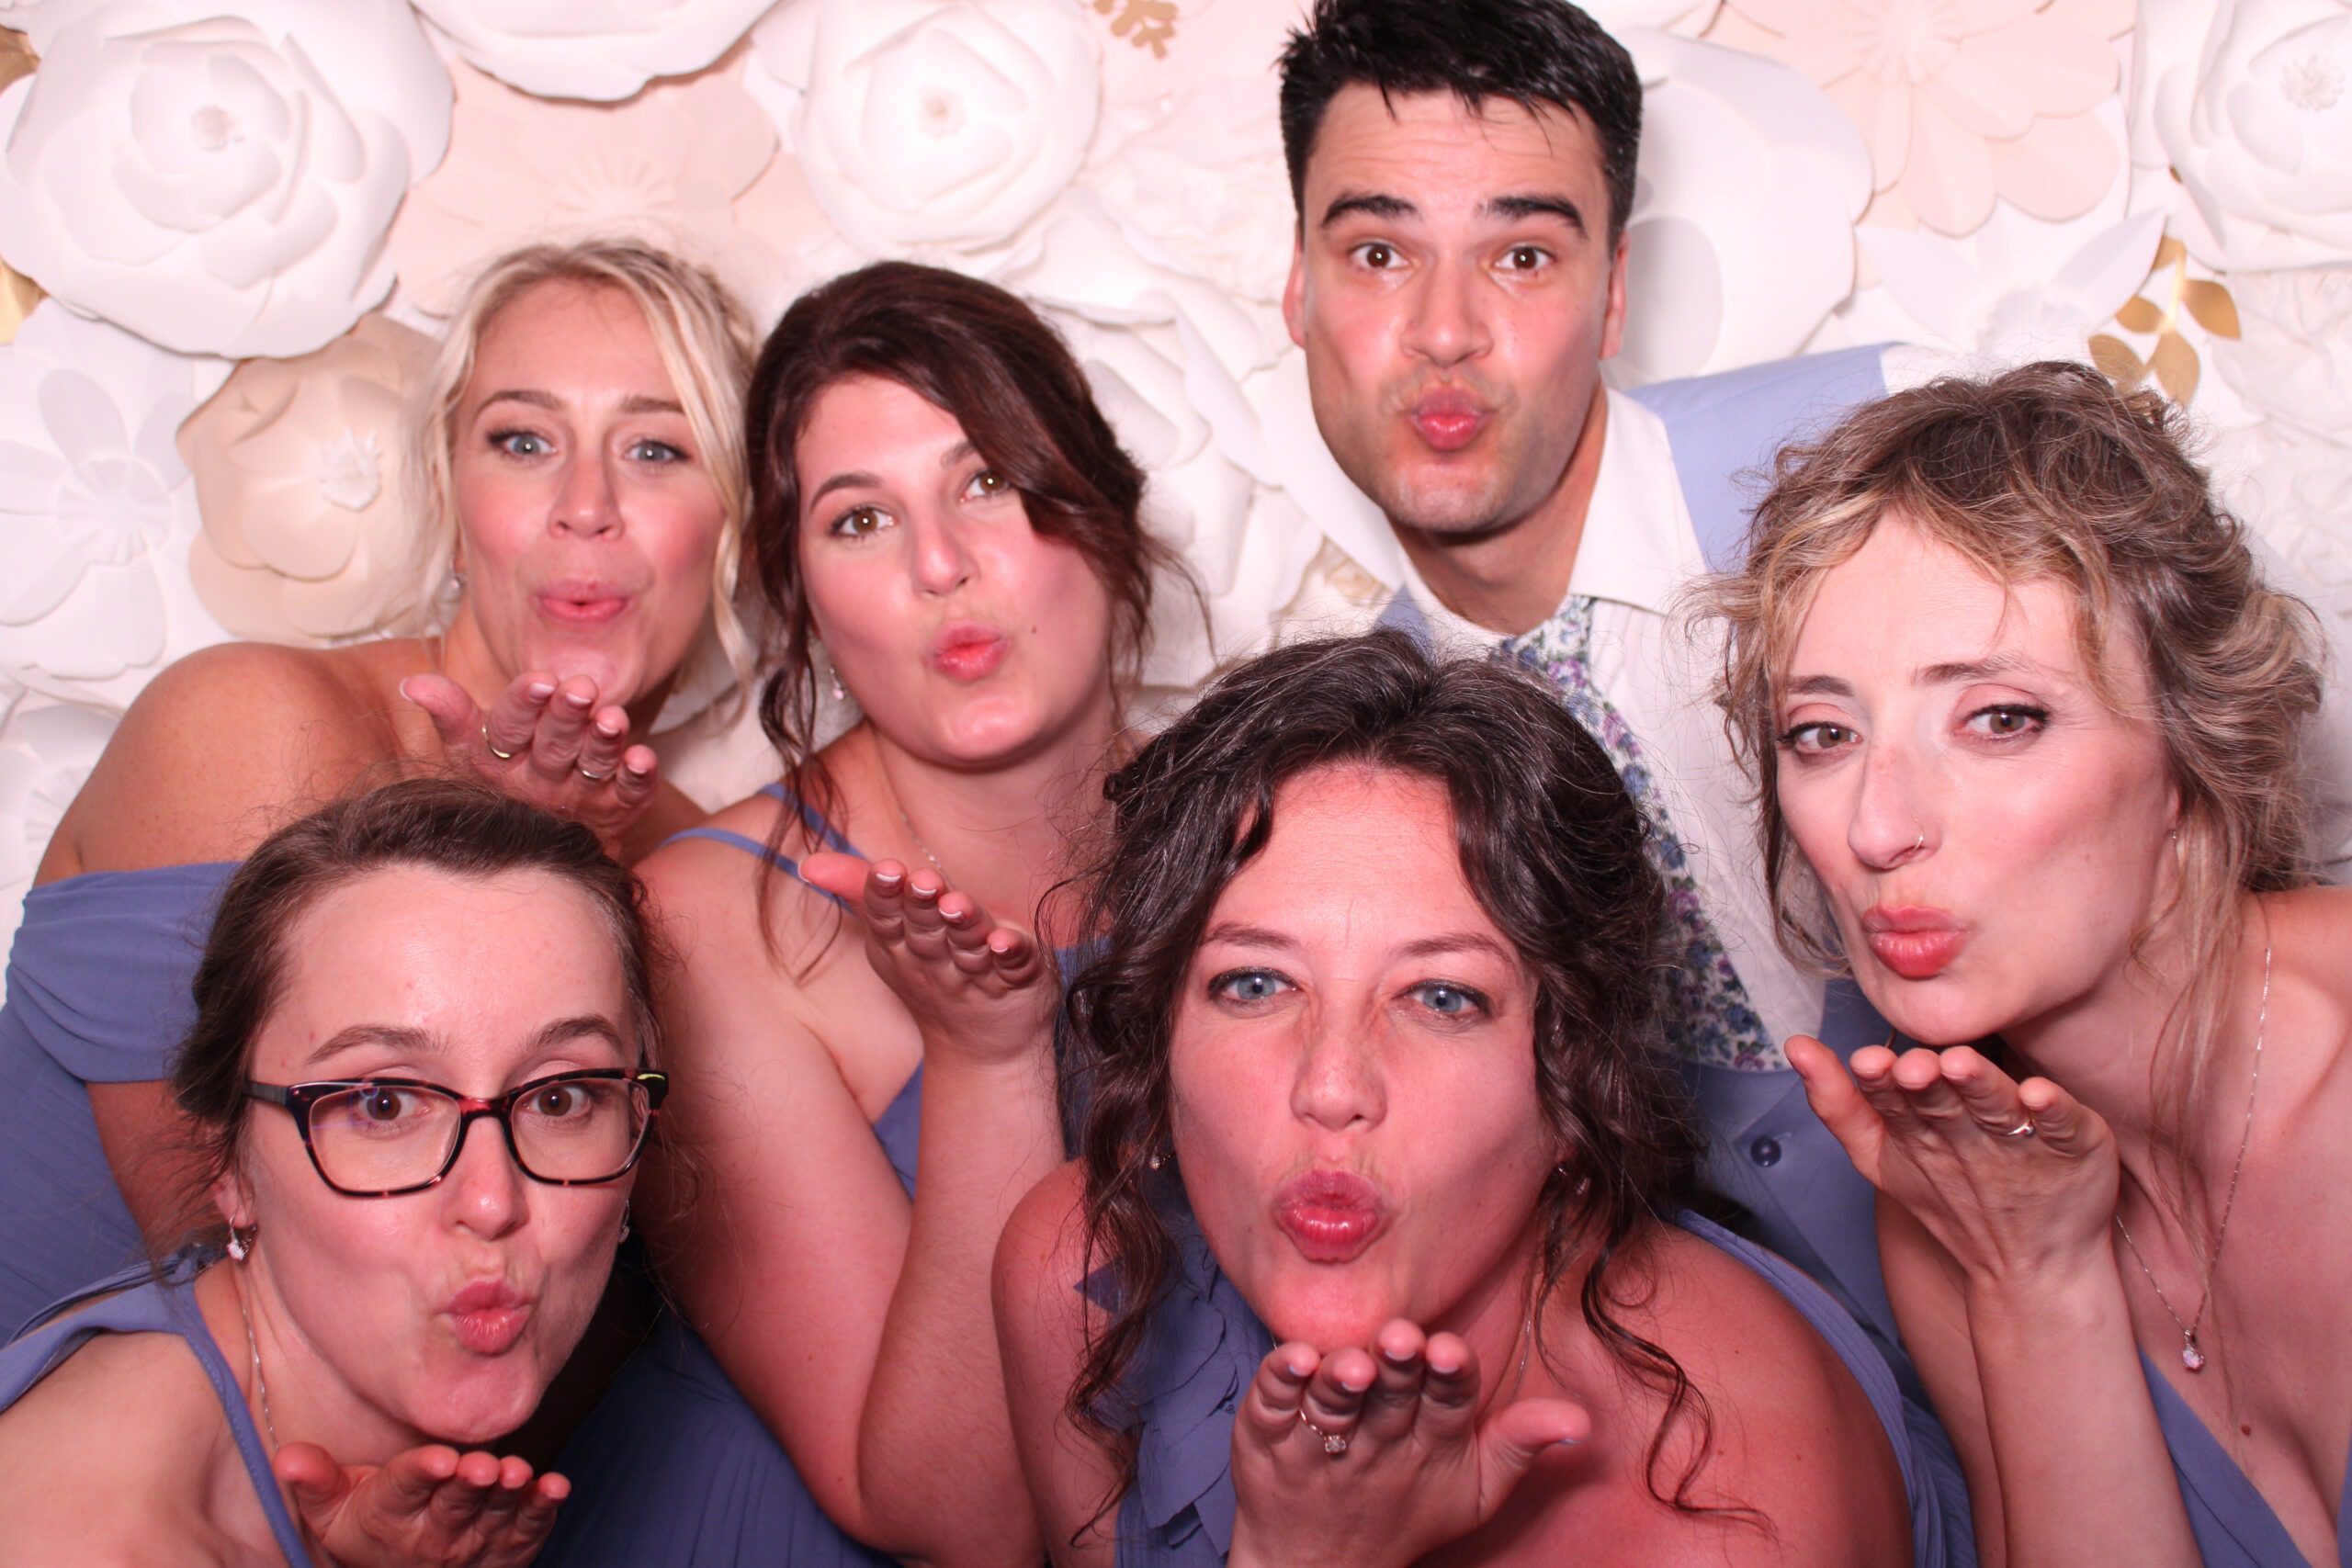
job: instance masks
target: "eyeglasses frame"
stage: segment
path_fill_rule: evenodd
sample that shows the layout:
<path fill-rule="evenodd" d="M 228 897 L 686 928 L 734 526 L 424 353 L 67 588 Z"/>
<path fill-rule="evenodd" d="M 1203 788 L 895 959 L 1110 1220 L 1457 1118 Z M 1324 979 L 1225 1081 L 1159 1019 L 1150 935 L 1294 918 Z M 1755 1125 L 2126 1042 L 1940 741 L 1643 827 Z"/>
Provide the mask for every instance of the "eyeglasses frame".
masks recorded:
<path fill-rule="evenodd" d="M 462 1095 L 444 1085 L 412 1077 L 379 1076 L 349 1080 L 317 1080 L 282 1086 L 249 1079 L 243 1088 L 247 1098 L 283 1108 L 292 1116 L 307 1155 L 321 1180 L 334 1192 L 356 1198 L 380 1198 L 411 1194 L 435 1187 L 447 1179 L 463 1153 L 472 1122 L 485 1117 L 497 1122 L 515 1168 L 527 1179 L 545 1185 L 566 1187 L 602 1185 L 617 1179 L 635 1168 L 656 1121 L 670 1081 L 664 1073 L 615 1068 L 574 1070 L 535 1078 L 488 1100 Z M 311 1113 L 315 1103 L 333 1094 L 373 1087 L 425 1089 L 457 1101 L 461 1114 L 449 1153 L 441 1169 L 425 1181 L 384 1190 L 355 1190 L 339 1185 L 326 1173 L 311 1140 Z M 553 1085 L 583 1080 L 620 1082 L 643 1088 L 648 1095 L 647 1117 L 624 1164 L 613 1173 L 591 1179 L 560 1179 L 543 1176 L 529 1168 L 516 1146 L 511 1118 L 513 1108 L 526 1096 Z"/>

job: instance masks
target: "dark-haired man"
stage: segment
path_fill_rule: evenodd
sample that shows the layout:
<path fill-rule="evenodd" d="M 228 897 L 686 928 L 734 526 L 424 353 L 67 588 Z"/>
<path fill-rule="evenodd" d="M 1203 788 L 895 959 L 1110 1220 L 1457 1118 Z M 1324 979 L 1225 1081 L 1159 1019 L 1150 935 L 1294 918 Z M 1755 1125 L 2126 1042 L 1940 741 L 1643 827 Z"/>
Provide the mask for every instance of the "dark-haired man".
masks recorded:
<path fill-rule="evenodd" d="M 1626 312 L 1625 229 L 1634 197 L 1642 91 L 1627 53 L 1586 15 L 1559 0 L 1320 0 L 1283 58 L 1282 121 L 1300 227 L 1283 313 L 1306 355 L 1314 416 L 1339 467 L 1384 513 L 1399 550 L 1384 622 L 1414 627 L 1442 649 L 1519 658 L 1549 676 L 1661 827 L 1658 857 L 1675 902 L 1669 1043 L 1711 1124 L 1710 1183 L 1752 1215 L 1751 1233 L 1803 1266 L 1869 1328 L 1911 1400 L 1914 1428 L 1929 1435 L 1914 1484 L 1923 1563 L 1973 1558 L 1963 1486 L 1898 1340 L 1878 1269 L 1871 1191 L 1812 1112 L 1779 1044 L 1790 1032 L 1819 1032 L 1850 1052 L 1861 1032 L 1778 951 L 1754 858 L 1748 790 L 1708 701 L 1708 656 L 1669 615 L 1682 585 L 1731 558 L 1746 520 L 1733 476 L 1856 401 L 1885 389 L 1880 352 L 1869 349 L 1645 390 L 1641 401 L 1603 389 L 1600 362 L 1616 353 Z"/>

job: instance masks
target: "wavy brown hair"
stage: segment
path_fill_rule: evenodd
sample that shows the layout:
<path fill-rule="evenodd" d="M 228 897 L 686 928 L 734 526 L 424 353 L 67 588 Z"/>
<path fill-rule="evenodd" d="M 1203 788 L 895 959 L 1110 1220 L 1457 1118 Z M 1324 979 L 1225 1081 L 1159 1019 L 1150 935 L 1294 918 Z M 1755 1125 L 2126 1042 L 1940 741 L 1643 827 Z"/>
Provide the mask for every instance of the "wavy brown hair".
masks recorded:
<path fill-rule="evenodd" d="M 1667 1396 L 1667 1411 L 1647 1450 L 1653 1493 L 1682 1507 L 1713 1432 L 1704 1402 L 1674 1358 L 1620 1322 L 1627 1271 L 1613 1267 L 1643 1232 L 1690 1192 L 1701 1145 L 1658 1045 L 1666 891 L 1645 850 L 1652 829 L 1599 746 L 1527 672 L 1481 661 L 1437 663 L 1401 632 L 1295 644 L 1238 667 L 1114 775 L 1106 787 L 1114 813 L 1093 861 L 1090 926 L 1106 945 L 1069 991 L 1073 1098 L 1080 1098 L 1087 1273 L 1106 1267 L 1119 1284 L 1107 1324 L 1090 1334 L 1069 1412 L 1114 1455 L 1122 1477 L 1106 1510 L 1133 1484 L 1138 1414 L 1122 1386 L 1170 1280 L 1178 1247 L 1149 1170 L 1150 1153 L 1170 1144 L 1170 1037 L 1181 987 L 1223 888 L 1269 842 L 1283 784 L 1315 770 L 1351 764 L 1427 777 L 1445 786 L 1466 882 L 1535 982 L 1531 1089 L 1562 1150 L 1539 1200 L 1544 1218 L 1537 1307 L 1577 1262 L 1587 1264 L 1579 1299 L 1584 1320 L 1621 1366 Z M 1690 1416 L 1701 1438 L 1682 1472 L 1660 1485 L 1661 1454 L 1674 1424 Z"/>
<path fill-rule="evenodd" d="M 818 756 L 814 622 L 801 577 L 798 544 L 803 518 L 796 446 L 820 395 L 838 381 L 863 375 L 899 383 L 954 417 L 982 459 L 1021 495 L 1032 529 L 1083 553 L 1113 601 L 1113 689 L 1124 697 L 1138 678 L 1158 576 L 1190 581 L 1176 553 L 1144 530 L 1139 515 L 1147 479 L 1096 405 L 1083 373 L 1058 334 L 1023 300 L 992 284 L 928 265 L 884 261 L 836 277 L 800 297 L 785 313 L 758 355 L 747 399 L 747 453 L 751 480 L 748 539 L 758 584 L 782 648 L 759 699 L 762 725 L 779 752 L 789 786 L 820 814 L 831 816 L 835 790 Z M 769 848 L 779 852 L 796 820 L 781 812 Z M 762 932 L 772 934 L 763 873 Z"/>
<path fill-rule="evenodd" d="M 1863 407 L 1816 442 L 1782 450 L 1755 517 L 1745 572 L 1711 583 L 1704 600 L 1728 626 L 1721 694 L 1733 743 L 1758 784 L 1764 868 L 1780 939 L 1793 957 L 1835 971 L 1845 962 L 1819 888 L 1792 842 L 1777 803 L 1780 694 L 1799 633 L 1825 574 L 1854 555 L 1881 523 L 1895 515 L 2004 585 L 2054 581 L 2073 595 L 2077 648 L 2097 691 L 2116 713 L 2154 726 L 2179 802 L 2179 890 L 2134 944 L 2142 950 L 2159 924 L 2179 922 L 2191 975 L 2159 1042 L 2157 1102 L 2177 1117 L 2198 1100 L 2206 1043 L 2228 998 L 2230 957 L 2241 941 L 2241 895 L 2298 886 L 2312 879 L 2299 745 L 2321 696 L 2319 635 L 2308 607 L 2267 585 L 2240 524 L 2219 507 L 2188 450 L 2180 413 L 2152 393 L 2120 394 L 2086 366 L 2045 361 L 1984 379 L 1943 378 Z M 2130 698 L 2121 677 L 2132 655 L 2146 666 L 2147 698 Z"/>

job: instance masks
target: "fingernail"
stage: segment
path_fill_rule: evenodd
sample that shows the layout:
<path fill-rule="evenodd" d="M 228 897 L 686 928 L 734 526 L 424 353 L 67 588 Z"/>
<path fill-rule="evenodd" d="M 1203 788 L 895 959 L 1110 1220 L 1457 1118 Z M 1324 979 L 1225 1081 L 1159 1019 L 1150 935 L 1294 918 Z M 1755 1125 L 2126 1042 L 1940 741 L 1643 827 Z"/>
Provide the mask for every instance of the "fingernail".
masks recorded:
<path fill-rule="evenodd" d="M 1343 1390 L 1351 1394 L 1363 1393 L 1369 1386 L 1369 1379 L 1360 1382 L 1341 1378 L 1338 1380 Z"/>
<path fill-rule="evenodd" d="M 526 694 L 535 701 L 544 701 L 553 694 L 555 687 L 551 682 L 537 681 L 529 683 L 526 687 Z"/>
<path fill-rule="evenodd" d="M 1303 1379 L 1308 1375 L 1306 1370 L 1294 1361 L 1285 1361 L 1283 1365 L 1286 1372 L 1295 1379 Z"/>
<path fill-rule="evenodd" d="M 1566 1448 L 1573 1448 L 1580 1445 L 1582 1439 L 1571 1437 L 1565 1437 L 1555 1440 L 1553 1446 Z"/>
<path fill-rule="evenodd" d="M 408 689 L 406 679 L 402 679 L 398 684 L 396 688 L 398 694 L 404 700 L 413 702 L 414 701 Z"/>
<path fill-rule="evenodd" d="M 873 874 L 874 881 L 887 888 L 896 888 L 903 879 L 899 873 L 876 871 Z"/>
<path fill-rule="evenodd" d="M 1380 1352 L 1383 1359 L 1393 1366 L 1402 1367 L 1410 1365 L 1415 1358 L 1408 1354 L 1399 1354 L 1383 1348 Z"/>
<path fill-rule="evenodd" d="M 599 737 L 606 740 L 616 739 L 622 732 L 620 728 L 600 722 L 594 728 Z"/>
<path fill-rule="evenodd" d="M 594 698 L 590 695 L 574 693 L 567 694 L 566 699 L 569 705 L 577 708 L 587 709 L 592 705 Z"/>

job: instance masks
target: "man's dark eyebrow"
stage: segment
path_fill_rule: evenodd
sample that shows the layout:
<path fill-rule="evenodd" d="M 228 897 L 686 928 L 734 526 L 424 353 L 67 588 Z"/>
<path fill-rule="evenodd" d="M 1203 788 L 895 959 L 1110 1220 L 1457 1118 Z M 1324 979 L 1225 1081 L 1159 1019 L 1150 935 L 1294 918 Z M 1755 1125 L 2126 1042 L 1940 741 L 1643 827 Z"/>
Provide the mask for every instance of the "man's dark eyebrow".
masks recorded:
<path fill-rule="evenodd" d="M 1325 210 L 1318 226 L 1328 228 L 1344 217 L 1360 214 L 1378 219 L 1400 220 L 1419 216 L 1419 209 L 1411 203 L 1395 196 L 1367 192 L 1348 192 L 1335 198 Z"/>
<path fill-rule="evenodd" d="M 1484 203 L 1483 211 L 1490 218 L 1511 221 L 1542 216 L 1555 216 L 1581 234 L 1588 234 L 1589 230 L 1580 209 L 1573 201 L 1560 196 L 1520 194 L 1494 197 Z"/>

